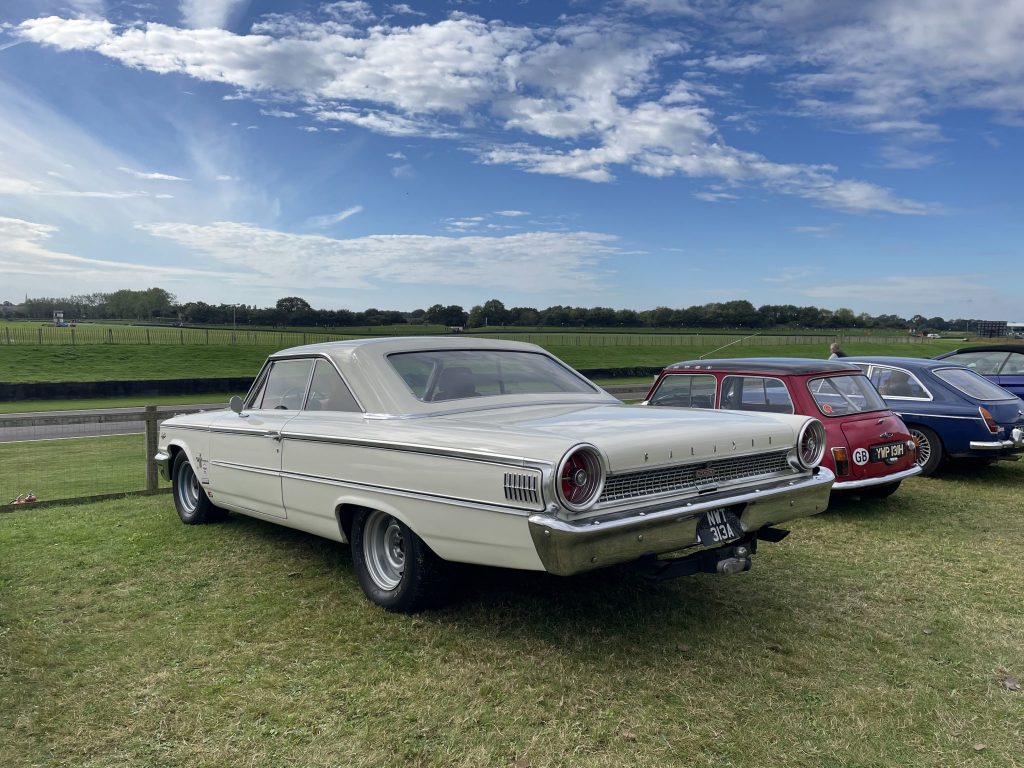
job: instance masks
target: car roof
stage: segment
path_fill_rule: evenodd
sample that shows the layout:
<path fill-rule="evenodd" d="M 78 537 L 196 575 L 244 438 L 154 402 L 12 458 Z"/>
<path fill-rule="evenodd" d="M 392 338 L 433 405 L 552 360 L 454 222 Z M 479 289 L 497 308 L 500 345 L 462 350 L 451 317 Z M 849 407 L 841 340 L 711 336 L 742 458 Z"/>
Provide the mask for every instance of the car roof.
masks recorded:
<path fill-rule="evenodd" d="M 730 358 L 728 359 L 710 359 L 682 361 L 667 367 L 664 372 L 677 372 L 687 370 L 708 370 L 734 372 L 747 372 L 763 374 L 782 374 L 845 373 L 860 373 L 860 368 L 838 360 L 822 360 L 806 358 Z"/>
<path fill-rule="evenodd" d="M 894 356 L 850 356 L 849 361 L 909 368 L 927 369 L 931 370 L 939 368 L 964 367 L 956 363 L 938 359 Z"/>
<path fill-rule="evenodd" d="M 1011 344 L 1011 343 L 1000 344 L 978 345 L 960 348 L 935 357 L 932 359 L 943 359 L 953 355 L 971 352 L 1015 352 L 1024 354 L 1024 343 Z"/>
<path fill-rule="evenodd" d="M 456 350 L 460 349 L 521 351 L 528 352 L 544 352 L 537 345 L 521 342 L 496 339 L 450 335 L 439 336 L 431 335 L 404 336 L 365 338 L 317 343 L 293 347 L 281 350 L 270 355 L 271 359 L 308 355 L 324 355 L 339 360 L 348 358 L 360 350 L 372 351 L 384 355 L 396 352 L 410 352 L 430 350 Z"/>

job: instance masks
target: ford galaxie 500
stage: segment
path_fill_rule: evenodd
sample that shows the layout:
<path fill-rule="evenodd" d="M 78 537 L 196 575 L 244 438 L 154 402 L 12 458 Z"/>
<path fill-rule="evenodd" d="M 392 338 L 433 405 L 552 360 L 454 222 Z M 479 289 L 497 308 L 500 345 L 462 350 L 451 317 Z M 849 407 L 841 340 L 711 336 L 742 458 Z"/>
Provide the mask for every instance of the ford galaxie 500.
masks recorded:
<path fill-rule="evenodd" d="M 820 420 L 804 416 L 709 412 L 624 405 L 538 346 L 515 342 L 459 338 L 401 338 L 334 342 L 287 349 L 270 356 L 245 399 L 233 398 L 230 409 L 176 417 L 163 422 L 157 459 L 172 488 L 178 515 L 187 524 L 216 521 L 229 510 L 352 544 L 354 568 L 368 599 L 393 611 L 418 611 L 441 593 L 446 561 L 571 574 L 642 559 L 656 576 L 747 570 L 758 539 L 778 541 L 787 533 L 774 525 L 825 510 L 834 476 L 821 466 L 826 434 Z"/>

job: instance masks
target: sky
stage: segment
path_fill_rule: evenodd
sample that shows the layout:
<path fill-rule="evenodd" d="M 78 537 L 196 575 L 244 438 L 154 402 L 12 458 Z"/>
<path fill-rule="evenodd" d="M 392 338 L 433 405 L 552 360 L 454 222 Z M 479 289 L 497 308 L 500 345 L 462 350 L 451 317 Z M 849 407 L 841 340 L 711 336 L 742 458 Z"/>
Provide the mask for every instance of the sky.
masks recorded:
<path fill-rule="evenodd" d="M 520 0 L 445 0 L 306 2 L 299 0 L 5 0 L 0 6 L 0 301 L 160 286 L 186 301 L 271 305 L 281 296 L 300 295 L 317 308 L 410 310 L 438 303 L 471 306 L 495 297 L 511 307 L 565 305 L 642 309 L 744 299 L 757 305 L 790 303 L 870 313 L 1022 320 L 1024 132 L 1024 0 L 863 0 L 854 4 L 806 0 Z"/>

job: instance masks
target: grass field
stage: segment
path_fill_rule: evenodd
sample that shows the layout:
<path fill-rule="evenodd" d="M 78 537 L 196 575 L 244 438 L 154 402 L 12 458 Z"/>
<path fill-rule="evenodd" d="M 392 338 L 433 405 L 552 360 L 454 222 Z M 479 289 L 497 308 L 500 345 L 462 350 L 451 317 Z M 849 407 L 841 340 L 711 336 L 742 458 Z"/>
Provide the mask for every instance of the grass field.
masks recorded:
<path fill-rule="evenodd" d="M 980 473 L 911 481 L 887 502 L 848 503 L 795 525 L 789 540 L 760 550 L 752 572 L 734 577 L 699 576 L 653 586 L 622 570 L 569 579 L 477 568 L 462 570 L 463 586 L 447 608 L 414 617 L 390 615 L 364 602 L 345 547 L 238 515 L 222 526 L 182 527 L 167 495 L 0 514 L 0 751 L 5 766 L 532 766 L 795 766 L 1019 766 L 1024 735 L 1024 693 L 1009 690 L 1007 677 L 1024 678 L 1024 584 L 1017 551 L 1024 532 L 1018 497 L 1024 467 L 1004 464 Z"/>
<path fill-rule="evenodd" d="M 0 345 L 0 382 L 67 381 L 93 381 L 109 379 L 162 379 L 255 376 L 266 357 L 279 347 L 219 346 L 155 346 L 138 345 L 34 346 Z M 684 346 L 677 344 L 653 344 L 659 337 L 651 337 L 643 346 L 543 345 L 553 353 L 577 368 L 616 368 L 640 366 L 662 366 L 712 352 L 713 348 Z M 961 342 L 936 340 L 925 343 L 905 344 L 887 344 L 869 343 L 849 345 L 846 350 L 849 354 L 884 354 L 928 357 L 957 348 Z M 827 344 L 792 344 L 773 346 L 759 345 L 735 345 L 719 352 L 717 356 L 752 356 L 827 357 Z"/>
<path fill-rule="evenodd" d="M 139 491 L 145 488 L 145 443 L 143 434 L 12 443 L 0 443 L 0 505 L 6 505 L 12 498 L 32 490 L 41 501 L 105 494 Z"/>

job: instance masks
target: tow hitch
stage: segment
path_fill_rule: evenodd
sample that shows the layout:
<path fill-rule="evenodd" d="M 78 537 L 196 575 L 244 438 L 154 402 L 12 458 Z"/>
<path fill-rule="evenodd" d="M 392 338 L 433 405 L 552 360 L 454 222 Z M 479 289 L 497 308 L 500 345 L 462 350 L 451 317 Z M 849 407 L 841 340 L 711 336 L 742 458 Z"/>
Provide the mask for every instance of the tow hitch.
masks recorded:
<path fill-rule="evenodd" d="M 638 568 L 643 576 L 654 581 L 660 581 L 702 573 L 735 574 L 750 570 L 752 566 L 752 555 L 756 552 L 758 539 L 775 542 L 780 541 L 788 535 L 790 531 L 769 527 L 765 527 L 754 533 L 747 535 L 731 544 L 673 559 L 660 559 L 652 555 L 638 563 Z"/>

